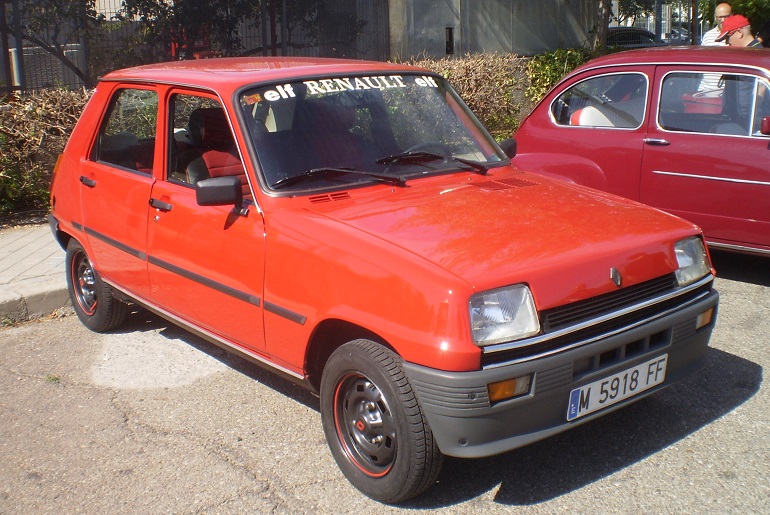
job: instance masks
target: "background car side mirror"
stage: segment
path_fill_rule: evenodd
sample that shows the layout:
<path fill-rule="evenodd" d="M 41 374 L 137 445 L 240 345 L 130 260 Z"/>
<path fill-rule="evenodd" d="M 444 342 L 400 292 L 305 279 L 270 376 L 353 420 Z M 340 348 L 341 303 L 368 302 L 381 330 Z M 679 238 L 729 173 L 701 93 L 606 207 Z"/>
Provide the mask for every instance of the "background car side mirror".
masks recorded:
<path fill-rule="evenodd" d="M 516 155 L 517 151 L 517 141 L 513 138 L 509 138 L 500 142 L 499 144 L 501 148 L 508 157 L 512 159 Z"/>
<path fill-rule="evenodd" d="M 767 116 L 762 119 L 760 131 L 762 135 L 770 135 L 770 116 Z"/>
<path fill-rule="evenodd" d="M 199 206 L 235 205 L 237 209 L 241 206 L 243 199 L 242 188 L 240 179 L 236 176 L 223 176 L 201 180 L 196 183 L 196 201 Z"/>

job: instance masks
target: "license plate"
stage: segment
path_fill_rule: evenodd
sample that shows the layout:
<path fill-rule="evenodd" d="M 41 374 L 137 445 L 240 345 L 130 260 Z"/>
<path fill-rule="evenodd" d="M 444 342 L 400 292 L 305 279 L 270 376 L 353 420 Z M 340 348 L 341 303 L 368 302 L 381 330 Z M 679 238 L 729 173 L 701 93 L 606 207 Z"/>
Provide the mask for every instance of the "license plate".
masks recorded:
<path fill-rule="evenodd" d="M 665 379 L 668 354 L 665 354 L 631 368 L 575 389 L 570 392 L 567 420 L 571 421 L 617 403 L 662 383 Z"/>

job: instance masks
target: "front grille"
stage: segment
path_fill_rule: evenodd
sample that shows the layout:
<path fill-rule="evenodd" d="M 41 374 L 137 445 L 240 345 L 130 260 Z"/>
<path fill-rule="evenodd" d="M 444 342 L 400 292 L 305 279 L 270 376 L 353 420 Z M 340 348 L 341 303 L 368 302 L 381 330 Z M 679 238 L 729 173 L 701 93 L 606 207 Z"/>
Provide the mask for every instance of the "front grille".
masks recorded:
<path fill-rule="evenodd" d="M 543 311 L 541 315 L 543 333 L 550 333 L 588 319 L 595 318 L 614 311 L 658 297 L 675 289 L 677 285 L 675 275 L 670 274 L 599 296 Z"/>
<path fill-rule="evenodd" d="M 487 348 L 482 356 L 482 366 L 487 367 L 526 359 L 546 353 L 558 352 L 562 349 L 571 347 L 578 342 L 590 342 L 608 334 L 612 334 L 654 317 L 658 314 L 670 311 L 695 299 L 708 292 L 713 285 L 710 281 L 700 287 L 682 294 L 585 327 L 535 344 L 495 351 L 493 347 Z M 544 311 L 541 315 L 544 334 L 588 322 L 632 306 L 654 300 L 676 290 L 676 284 L 674 275 L 668 275 L 663 277 L 607 294 Z"/>

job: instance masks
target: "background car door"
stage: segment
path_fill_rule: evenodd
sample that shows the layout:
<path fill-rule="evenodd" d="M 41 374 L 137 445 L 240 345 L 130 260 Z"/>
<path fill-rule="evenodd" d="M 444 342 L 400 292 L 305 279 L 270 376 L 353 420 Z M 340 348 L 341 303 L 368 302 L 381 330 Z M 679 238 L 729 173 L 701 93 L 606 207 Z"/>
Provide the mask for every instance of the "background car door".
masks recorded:
<path fill-rule="evenodd" d="M 726 68 L 718 74 L 707 75 L 704 68 L 659 67 L 656 73 L 654 98 L 659 99 L 659 112 L 650 119 L 642 163 L 641 201 L 680 216 L 701 226 L 709 242 L 740 247 L 747 243 L 770 249 L 770 138 L 759 133 L 761 117 L 769 115 L 770 93 L 762 90 L 769 87 L 767 80 L 743 70 Z"/>
<path fill-rule="evenodd" d="M 153 302 L 169 313 L 239 345 L 256 351 L 264 347 L 261 301 L 264 269 L 264 229 L 261 215 L 252 203 L 245 172 L 221 105 L 209 98 L 191 95 L 175 94 L 170 97 L 167 148 L 167 179 L 156 183 L 152 189 L 148 244 L 148 266 Z M 241 212 L 234 206 L 198 206 L 193 183 L 218 174 L 239 175 L 242 179 L 247 199 Z"/>
<path fill-rule="evenodd" d="M 146 249 L 148 206 L 151 188 L 155 180 L 153 176 L 158 102 L 158 95 L 153 89 L 119 88 L 114 93 L 101 125 L 91 153 L 83 163 L 80 184 L 83 225 L 91 251 L 91 257 L 103 278 L 137 295 L 144 296 L 147 291 Z"/>
<path fill-rule="evenodd" d="M 638 175 L 646 127 L 644 123 L 648 104 L 648 86 L 653 67 L 635 67 L 632 71 L 626 68 L 590 70 L 574 79 L 572 83 L 558 89 L 545 101 L 548 108 L 542 103 L 528 118 L 516 134 L 519 145 L 514 163 L 524 169 L 558 177 L 567 177 L 576 183 L 600 189 L 637 200 L 640 192 Z"/>

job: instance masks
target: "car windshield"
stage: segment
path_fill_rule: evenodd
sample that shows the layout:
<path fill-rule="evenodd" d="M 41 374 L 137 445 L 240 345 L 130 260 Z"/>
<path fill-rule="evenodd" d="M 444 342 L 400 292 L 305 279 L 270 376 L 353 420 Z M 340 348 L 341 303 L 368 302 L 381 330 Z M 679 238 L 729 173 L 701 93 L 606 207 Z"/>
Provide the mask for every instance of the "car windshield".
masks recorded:
<path fill-rule="evenodd" d="M 273 85 L 251 89 L 241 94 L 240 103 L 265 184 L 275 191 L 309 191 L 376 182 L 404 186 L 408 180 L 439 173 L 464 172 L 485 173 L 488 168 L 508 160 L 498 146 L 445 81 L 437 76 L 400 74 L 372 76 L 335 76 Z"/>

